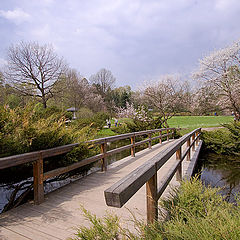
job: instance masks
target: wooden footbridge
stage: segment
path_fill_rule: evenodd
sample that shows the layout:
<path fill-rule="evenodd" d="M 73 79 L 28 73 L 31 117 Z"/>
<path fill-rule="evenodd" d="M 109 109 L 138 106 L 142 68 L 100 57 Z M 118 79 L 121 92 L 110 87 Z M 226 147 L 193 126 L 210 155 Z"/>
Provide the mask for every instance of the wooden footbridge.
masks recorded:
<path fill-rule="evenodd" d="M 98 216 L 105 216 L 106 210 L 117 214 L 121 219 L 122 224 L 131 228 L 130 222 L 132 213 L 138 219 L 143 219 L 144 221 L 151 222 L 157 219 L 158 213 L 157 202 L 161 195 L 167 196 L 169 192 L 170 186 L 178 186 L 179 182 L 182 178 L 191 176 L 193 170 L 196 163 L 201 146 L 201 142 L 199 139 L 201 129 L 197 129 L 175 141 L 173 138 L 174 129 L 159 129 L 120 135 L 91 141 L 93 143 L 101 145 L 101 153 L 97 155 L 81 161 L 70 166 L 43 173 L 44 158 L 59 155 L 70 151 L 79 144 L 73 144 L 52 149 L 8 157 L 0 159 L 0 169 L 18 165 L 29 162 L 33 162 L 34 186 L 34 201 L 27 203 L 0 215 L 0 239 L 3 240 L 9 239 L 14 240 L 47 240 L 66 239 L 74 236 L 77 226 L 90 224 L 85 219 L 81 211 L 81 206 Z M 71 183 L 44 196 L 44 180 L 45 180 L 99 160 L 102 162 L 102 171 L 96 171 L 81 179 Z M 106 159 L 109 155 L 125 150 L 126 149 L 131 149 L 131 155 L 108 166 Z M 126 138 L 131 139 L 131 144 L 111 150 L 107 150 L 107 143 Z M 148 143 L 148 148 L 136 153 L 136 146 Z M 148 136 L 147 139 L 137 142 L 136 139 L 139 135 Z M 153 146 L 152 141 L 160 141 Z"/>

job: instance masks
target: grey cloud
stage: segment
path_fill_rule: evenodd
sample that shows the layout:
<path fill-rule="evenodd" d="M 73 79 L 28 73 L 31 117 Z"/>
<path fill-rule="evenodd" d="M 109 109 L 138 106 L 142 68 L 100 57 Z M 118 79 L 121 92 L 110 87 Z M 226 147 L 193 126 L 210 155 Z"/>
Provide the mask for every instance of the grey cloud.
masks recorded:
<path fill-rule="evenodd" d="M 43 1 L 11 0 L 10 2 L 3 0 L 2 11 L 13 11 L 19 9 L 26 13 L 31 12 L 31 20 L 15 26 L 9 24 L 7 19 L 0 19 L 0 26 L 5 35 L 0 41 L 0 58 L 4 58 L 3 49 L 8 47 L 9 43 L 24 40 L 33 40 L 42 43 L 52 43 L 60 55 L 64 56 L 71 66 L 77 69 L 87 77 L 96 72 L 102 67 L 109 68 L 117 78 L 117 83 L 121 85 L 128 84 L 135 88 L 142 80 L 163 74 L 179 72 L 190 73 L 197 65 L 199 58 L 213 50 L 225 46 L 240 37 L 239 20 L 240 1 L 234 0 L 180 0 L 164 1 L 151 0 L 147 1 L 133 0 L 104 0 L 82 1 L 72 0 L 62 1 L 47 0 Z"/>

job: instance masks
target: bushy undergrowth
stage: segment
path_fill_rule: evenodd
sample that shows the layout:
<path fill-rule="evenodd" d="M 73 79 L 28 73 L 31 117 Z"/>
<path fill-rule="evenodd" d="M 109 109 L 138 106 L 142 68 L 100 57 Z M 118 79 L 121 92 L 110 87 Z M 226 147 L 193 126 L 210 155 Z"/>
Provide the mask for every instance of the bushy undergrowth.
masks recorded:
<path fill-rule="evenodd" d="M 190 181 L 183 181 L 179 189 L 174 191 L 170 199 L 162 200 L 160 205 L 164 212 L 165 218 L 167 214 L 166 220 L 157 222 L 152 225 L 147 225 L 142 222 L 138 222 L 136 219 L 134 220 L 138 234 L 132 233 L 127 229 L 123 229 L 120 224 L 120 219 L 116 216 L 107 214 L 104 218 L 99 218 L 85 210 L 84 211 L 85 217 L 91 222 L 91 227 L 80 227 L 76 235 L 75 240 L 85 239 L 92 240 L 96 239 L 100 240 L 111 239 L 130 239 L 159 240 L 163 239 L 168 240 L 183 240 L 188 239 L 190 240 L 223 239 L 227 240 L 232 239 L 240 239 L 240 198 L 236 199 L 236 203 L 234 204 L 227 202 L 219 193 L 220 189 L 214 188 L 206 187 L 196 178 L 194 178 Z M 112 228 L 112 232 L 108 230 Z"/>
<path fill-rule="evenodd" d="M 203 132 L 202 136 L 203 142 L 204 140 L 204 145 L 207 150 L 220 154 L 235 155 L 239 156 L 240 154 L 240 122 L 234 122 L 232 123 L 223 125 L 226 129 L 214 131 L 207 132 Z"/>
<path fill-rule="evenodd" d="M 50 170 L 57 167 L 69 165 L 70 164 L 81 160 L 91 155 L 91 151 L 86 144 L 82 143 L 95 135 L 97 130 L 90 125 L 80 126 L 74 124 L 66 126 L 65 122 L 67 118 L 67 113 L 66 113 L 54 108 L 43 109 L 40 105 L 28 105 L 23 108 L 18 107 L 14 109 L 0 107 L 0 157 L 4 157 L 29 152 L 47 149 L 77 142 L 81 144 L 72 151 L 64 156 L 59 156 L 44 160 L 44 171 Z M 7 181 L 7 175 L 14 181 L 18 181 L 32 175 L 32 169 L 31 164 L 25 164 L 20 166 L 1 170 L 1 176 L 0 181 L 3 181 L 3 175 L 4 177 L 4 181 Z"/>

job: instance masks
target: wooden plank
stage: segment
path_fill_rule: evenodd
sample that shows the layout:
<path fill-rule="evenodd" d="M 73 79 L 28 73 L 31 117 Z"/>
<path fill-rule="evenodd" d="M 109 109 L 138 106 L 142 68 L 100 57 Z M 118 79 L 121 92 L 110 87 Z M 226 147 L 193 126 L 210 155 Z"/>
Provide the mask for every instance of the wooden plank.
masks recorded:
<path fill-rule="evenodd" d="M 155 164 L 152 162 L 148 161 L 136 169 L 116 183 L 114 184 L 109 188 L 104 191 L 105 198 L 107 206 L 112 206 L 120 208 L 121 207 L 143 186 L 155 173 Z"/>
<path fill-rule="evenodd" d="M 41 233 L 46 234 L 55 238 L 55 239 L 59 239 L 64 240 L 71 235 L 71 233 L 65 230 L 51 226 L 51 224 L 49 223 L 45 223 L 42 221 L 36 221 L 35 218 L 33 218 L 25 217 L 29 214 L 26 213 L 24 217 L 15 211 L 8 216 L 6 220 L 12 223 L 14 224 L 12 225 L 18 224 L 21 226 L 23 226 L 31 228 L 31 229 Z"/>
<path fill-rule="evenodd" d="M 172 167 L 166 174 L 164 178 L 162 178 L 161 183 L 158 188 L 157 193 L 157 199 L 159 199 L 164 191 L 168 185 L 169 183 L 172 179 L 176 172 L 179 167 L 180 162 L 176 162 Z"/>
<path fill-rule="evenodd" d="M 135 135 L 131 137 L 131 156 L 134 157 L 135 157 Z"/>
<path fill-rule="evenodd" d="M 148 138 L 148 148 L 151 149 L 152 147 L 152 141 L 151 137 L 152 133 L 149 133 L 148 136 L 149 140 Z"/>
<path fill-rule="evenodd" d="M 149 140 L 147 138 L 146 140 L 138 141 L 140 142 L 135 142 L 135 146 L 138 146 L 148 142 Z"/>
<path fill-rule="evenodd" d="M 29 238 L 20 234 L 15 232 L 16 231 L 10 230 L 6 228 L 2 225 L 0 223 L 0 239 L 3 240 L 15 240 L 13 239 L 18 240 L 31 240 L 31 238 Z"/>
<path fill-rule="evenodd" d="M 43 202 L 44 200 L 44 194 L 43 177 L 43 158 L 41 153 L 39 153 L 39 159 L 34 162 L 33 167 L 33 172 L 34 186 L 33 184 L 34 192 L 34 202 L 35 204 L 39 204 Z"/>
<path fill-rule="evenodd" d="M 180 147 L 176 152 L 176 160 L 179 161 L 180 161 L 180 163 L 177 170 L 176 175 L 176 179 L 177 181 L 181 181 L 182 179 L 182 162 L 181 164 L 182 160 L 182 147 Z"/>
<path fill-rule="evenodd" d="M 35 240 L 56 240 L 60 238 L 58 238 L 45 233 L 43 233 L 28 226 L 17 224 L 19 225 L 14 224 L 16 225 L 11 225 L 3 226 L 7 229 L 25 237 L 28 239 Z"/>
<path fill-rule="evenodd" d="M 115 154 L 123 151 L 127 149 L 129 149 L 133 146 L 130 144 L 128 145 L 127 145 L 111 150 L 106 152 L 106 155 L 109 156 L 113 154 Z"/>
<path fill-rule="evenodd" d="M 106 171 L 107 169 L 107 161 L 106 157 L 107 147 L 106 140 L 105 142 L 101 144 L 101 153 L 103 156 L 101 159 L 101 171 Z"/>
<path fill-rule="evenodd" d="M 73 164 L 66 167 L 64 167 L 52 170 L 53 171 L 49 171 L 45 173 L 44 174 L 44 178 L 43 176 L 44 181 L 48 179 L 59 175 L 73 170 L 89 164 L 95 162 L 99 160 L 103 157 L 103 154 L 99 154 L 85 159 Z"/>
<path fill-rule="evenodd" d="M 144 164 L 136 169 L 106 190 L 104 192 L 107 205 L 117 207 L 122 207 L 139 189 L 145 183 L 154 175 L 155 165 L 157 170 L 185 143 L 197 130 L 195 130 L 190 133 L 185 135 L 178 140 L 169 148 L 161 152 L 152 158 Z M 181 163 L 181 157 L 180 160 Z"/>
<path fill-rule="evenodd" d="M 15 166 L 26 163 L 34 161 L 38 159 L 39 153 L 40 152 L 30 152 L 32 153 L 28 153 L 17 155 L 6 157 L 0 159 L 0 169 L 2 169 Z"/>
<path fill-rule="evenodd" d="M 191 153 L 190 142 L 190 137 L 187 141 L 187 146 L 188 150 L 187 155 L 187 161 L 190 161 L 191 157 Z"/>
<path fill-rule="evenodd" d="M 150 223 L 154 223 L 155 220 L 156 222 L 158 217 L 158 213 L 157 190 L 157 170 L 154 175 L 146 182 L 146 188 L 147 206 L 147 222 Z"/>

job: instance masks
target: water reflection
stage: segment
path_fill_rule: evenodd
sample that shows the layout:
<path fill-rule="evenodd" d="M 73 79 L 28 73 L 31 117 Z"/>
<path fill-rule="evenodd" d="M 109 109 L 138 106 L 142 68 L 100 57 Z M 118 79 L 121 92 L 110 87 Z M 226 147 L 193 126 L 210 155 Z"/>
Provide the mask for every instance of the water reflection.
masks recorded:
<path fill-rule="evenodd" d="M 226 196 L 226 200 L 234 201 L 236 194 L 240 193 L 240 157 L 233 157 L 221 155 L 210 153 L 200 155 L 200 160 L 202 164 L 202 170 L 201 179 L 206 185 L 210 185 L 214 187 L 220 187 L 224 189 L 220 192 Z"/>

